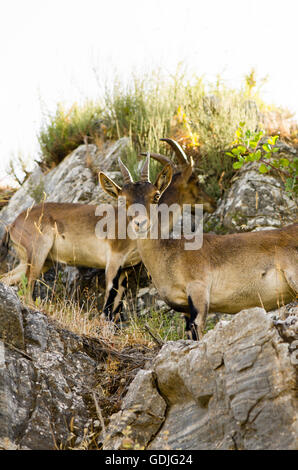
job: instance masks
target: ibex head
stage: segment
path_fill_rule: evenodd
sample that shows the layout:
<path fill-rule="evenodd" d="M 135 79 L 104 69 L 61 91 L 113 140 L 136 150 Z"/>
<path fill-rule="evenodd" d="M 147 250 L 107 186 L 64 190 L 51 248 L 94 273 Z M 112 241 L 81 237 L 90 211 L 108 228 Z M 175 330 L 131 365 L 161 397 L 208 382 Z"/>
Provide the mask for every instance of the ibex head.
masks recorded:
<path fill-rule="evenodd" d="M 150 220 L 148 215 L 150 212 L 150 205 L 156 205 L 159 201 L 165 191 L 171 183 L 173 174 L 173 170 L 171 164 L 167 163 L 158 175 L 154 184 L 151 183 L 149 179 L 149 172 L 150 154 L 148 153 L 145 161 L 141 170 L 141 176 L 139 181 L 133 182 L 132 176 L 127 168 L 119 158 L 120 169 L 124 179 L 124 184 L 122 188 L 119 186 L 106 175 L 100 171 L 99 176 L 99 181 L 104 191 L 113 197 L 125 201 L 127 208 L 137 204 L 143 207 L 144 209 L 139 215 L 132 217 L 127 218 L 132 219 L 133 229 L 135 233 L 141 235 L 147 233 L 150 228 Z"/>
<path fill-rule="evenodd" d="M 160 140 L 168 143 L 174 151 L 179 163 L 176 166 L 171 159 L 163 155 L 154 153 L 150 153 L 150 157 L 162 164 L 170 164 L 173 169 L 173 176 L 171 184 L 166 194 L 167 204 L 172 198 L 172 202 L 178 202 L 181 204 L 189 204 L 193 207 L 197 204 L 203 204 L 204 211 L 210 213 L 214 212 L 216 208 L 216 201 L 205 192 L 201 184 L 197 175 L 193 173 L 193 165 L 194 165 L 192 157 L 188 158 L 188 157 L 182 148 L 175 140 L 167 138 L 160 139 Z M 144 152 L 140 155 L 146 155 Z"/>
<path fill-rule="evenodd" d="M 193 207 L 197 204 L 203 204 L 204 210 L 208 212 L 212 212 L 216 209 L 215 201 L 205 193 L 197 177 L 193 173 L 193 158 L 189 159 L 179 144 L 175 141 L 171 139 L 161 139 L 169 144 L 174 150 L 179 162 L 178 167 L 167 157 L 163 155 L 153 153 L 141 154 L 146 155 L 146 159 L 141 170 L 141 174 L 140 181 L 134 183 L 130 172 L 119 158 L 119 164 L 124 182 L 123 188 L 121 188 L 103 173 L 99 174 L 100 183 L 105 192 L 115 198 L 120 198 L 120 202 L 125 197 L 127 208 L 134 204 L 140 204 L 149 213 L 150 205 L 166 203 L 169 207 L 173 204 L 189 204 Z M 143 214 L 133 218 L 135 232 L 139 233 L 150 230 L 150 222 L 148 217 Z M 164 165 L 154 184 L 149 181 L 149 169 L 150 157 Z"/>

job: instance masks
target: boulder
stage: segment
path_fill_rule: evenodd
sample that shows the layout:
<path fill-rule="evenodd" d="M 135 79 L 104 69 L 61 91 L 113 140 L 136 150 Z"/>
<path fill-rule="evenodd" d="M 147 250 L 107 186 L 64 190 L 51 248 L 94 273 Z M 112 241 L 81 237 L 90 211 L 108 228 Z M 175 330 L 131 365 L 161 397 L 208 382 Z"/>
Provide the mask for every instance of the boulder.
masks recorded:
<path fill-rule="evenodd" d="M 13 290 L 4 285 L 5 284 L 0 283 L 0 296 L 1 300 L 0 307 L 0 336 L 2 340 L 7 342 L 15 347 L 22 348 L 24 347 L 24 333 L 22 317 L 22 310 L 18 298 Z"/>
<path fill-rule="evenodd" d="M 111 418 L 109 426 L 108 433 L 105 437 L 105 450 L 118 450 L 133 447 L 137 439 L 137 448 L 143 449 L 149 442 L 153 435 L 158 431 L 164 420 L 167 406 L 165 401 L 159 393 L 156 386 L 153 372 L 149 370 L 141 370 L 137 375 L 131 384 L 129 390 L 122 403 L 121 410 Z"/>
<path fill-rule="evenodd" d="M 297 200 L 285 191 L 283 182 L 277 176 L 272 173 L 261 174 L 258 170 L 258 164 L 254 162 L 244 166 L 234 177 L 229 188 L 220 201 L 216 211 L 209 216 L 205 217 L 205 227 L 206 231 L 212 230 L 218 233 L 227 233 L 245 231 L 250 231 L 282 227 L 297 221 L 298 211 Z M 283 153 L 295 155 L 297 150 L 281 142 L 277 145 L 279 145 Z"/>
<path fill-rule="evenodd" d="M 259 308 L 242 311 L 229 322 L 220 322 L 199 341 L 179 341 L 166 343 L 158 353 L 136 345 L 120 352 L 98 339 L 67 331 L 44 313 L 25 308 L 11 288 L 0 285 L 0 449 L 28 449 L 41 450 L 59 448 L 98 448 L 111 449 L 291 449 L 297 448 L 297 410 L 295 393 L 298 359 L 298 306 L 294 303 L 278 311 L 267 314 Z"/>
<path fill-rule="evenodd" d="M 96 382 L 96 361 L 88 352 L 87 341 L 77 335 L 58 327 L 43 314 L 25 309 L 11 289 L 0 284 L 0 297 L 1 319 L 6 315 L 6 321 L 1 323 L 0 338 L 0 391 L 1 401 L 0 420 L 0 448 L 39 449 L 52 449 L 66 446 L 73 430 L 75 434 L 75 441 L 83 438 L 84 428 L 88 427 L 92 415 L 85 402 L 90 392 L 90 387 Z"/>
<path fill-rule="evenodd" d="M 230 322 L 221 322 L 199 342 L 187 341 L 167 342 L 156 357 L 151 368 L 145 371 L 140 371 L 129 388 L 127 399 L 123 401 L 121 412 L 113 416 L 104 443 L 104 449 L 135 448 L 185 450 L 244 449 L 248 450 L 267 449 L 296 449 L 298 444 L 297 426 L 298 422 L 295 389 L 297 381 L 298 347 L 298 338 L 296 326 L 296 339 L 293 343 L 293 323 L 298 324 L 298 307 L 290 322 L 292 328 L 290 344 L 286 335 L 281 336 L 279 332 L 281 325 L 276 325 L 272 315 L 267 314 L 261 307 L 239 312 Z M 287 327 L 285 321 L 282 326 L 284 331 Z M 146 423 L 145 427 L 139 426 L 142 422 Z M 129 431 L 129 440 L 127 443 L 127 431 Z M 155 399 L 153 408 L 151 397 Z"/>
<path fill-rule="evenodd" d="M 118 397 L 120 389 L 124 392 L 140 367 L 143 367 L 146 357 L 136 348 L 125 354 L 110 349 L 98 339 L 74 333 L 63 328 L 56 322 L 43 313 L 25 308 L 11 288 L 7 287 L 0 283 L 0 449 L 20 449 L 45 450 L 75 448 L 90 448 L 92 441 L 90 436 L 100 435 L 101 427 L 94 400 L 101 400 L 103 419 L 110 413 L 119 410 Z M 121 374 L 113 373 L 112 386 L 117 390 L 110 392 L 111 375 L 107 367 L 107 361 L 116 360 L 121 371 L 123 359 L 129 369 Z M 105 392 L 105 387 L 109 388 L 109 393 Z"/>

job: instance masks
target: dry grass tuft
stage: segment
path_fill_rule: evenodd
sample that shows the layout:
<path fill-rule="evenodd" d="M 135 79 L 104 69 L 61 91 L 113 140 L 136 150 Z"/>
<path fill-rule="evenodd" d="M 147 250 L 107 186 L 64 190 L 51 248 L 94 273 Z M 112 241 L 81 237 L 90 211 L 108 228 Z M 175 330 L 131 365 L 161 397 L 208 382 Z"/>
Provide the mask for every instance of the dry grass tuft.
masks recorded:
<path fill-rule="evenodd" d="M 17 189 L 18 188 L 13 188 L 6 186 L 1 187 L 0 185 L 0 210 L 8 204 L 11 198 L 15 193 Z"/>

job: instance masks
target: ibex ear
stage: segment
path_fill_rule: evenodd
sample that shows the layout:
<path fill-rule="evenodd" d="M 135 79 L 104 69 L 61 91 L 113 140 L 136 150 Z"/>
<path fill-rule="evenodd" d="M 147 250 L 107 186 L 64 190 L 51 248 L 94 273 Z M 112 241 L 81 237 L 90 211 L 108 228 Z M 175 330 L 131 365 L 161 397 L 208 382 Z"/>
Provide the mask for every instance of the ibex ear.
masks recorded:
<path fill-rule="evenodd" d="M 170 184 L 172 180 L 173 170 L 171 164 L 167 164 L 158 175 L 156 180 L 155 185 L 160 192 L 162 194 L 167 188 Z"/>
<path fill-rule="evenodd" d="M 102 172 L 99 172 L 98 176 L 99 178 L 99 182 L 103 190 L 108 194 L 114 198 L 118 198 L 121 188 L 113 181 L 106 175 Z"/>

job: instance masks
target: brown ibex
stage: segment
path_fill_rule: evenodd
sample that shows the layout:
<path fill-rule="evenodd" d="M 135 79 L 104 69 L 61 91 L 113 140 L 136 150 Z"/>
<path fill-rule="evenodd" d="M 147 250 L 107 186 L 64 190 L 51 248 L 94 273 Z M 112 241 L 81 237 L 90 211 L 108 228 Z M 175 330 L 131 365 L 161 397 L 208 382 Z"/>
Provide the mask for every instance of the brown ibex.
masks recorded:
<path fill-rule="evenodd" d="M 146 171 L 141 176 L 141 181 L 127 184 L 121 188 L 115 184 L 111 191 L 111 182 L 103 172 L 98 176 L 104 190 L 115 197 L 125 196 L 127 207 L 137 203 L 145 206 L 147 215 L 138 215 L 130 217 L 137 240 L 137 247 L 141 258 L 162 298 L 175 310 L 184 312 L 188 336 L 200 340 L 202 337 L 208 312 L 219 312 L 233 314 L 245 309 L 257 306 L 261 306 L 269 310 L 289 301 L 298 293 L 298 223 L 281 229 L 225 235 L 204 234 L 202 248 L 192 251 L 185 250 L 185 239 L 151 239 L 146 236 L 151 228 L 152 222 L 149 213 L 149 204 L 156 204 L 156 199 L 165 193 L 172 180 L 172 168 L 168 163 L 159 174 L 154 184 L 150 183 L 148 176 L 149 158 L 147 156 Z M 128 170 L 121 164 L 122 171 L 127 174 Z"/>
<path fill-rule="evenodd" d="M 55 203 L 45 202 L 22 212 L 8 228 L 2 243 L 2 259 L 6 255 L 10 238 L 21 262 L 16 268 L 2 276 L 0 281 L 9 284 L 14 284 L 20 281 L 23 275 L 28 276 L 28 300 L 31 300 L 33 285 L 42 272 L 47 270 L 52 262 L 60 262 L 70 265 L 90 267 L 105 269 L 106 287 L 104 302 L 104 313 L 112 320 L 121 307 L 121 300 L 125 286 L 125 273 L 122 269 L 138 264 L 141 260 L 137 250 L 136 240 L 124 239 L 98 239 L 95 229 L 100 217 L 95 215 L 97 206 L 68 203 Z M 174 172 L 172 182 L 163 196 L 163 201 L 168 204 L 175 202 L 194 204 L 200 202 L 204 204 L 204 209 L 209 212 L 213 212 L 215 208 L 214 200 L 205 193 L 197 178 L 192 175 L 192 162 L 186 158 L 180 146 L 171 139 L 163 139 L 171 145 L 179 160 L 180 166 L 176 168 L 169 158 L 158 154 L 152 154 L 153 158 L 160 162 L 170 164 Z M 124 174 L 124 187 L 132 182 L 130 175 Z"/>

